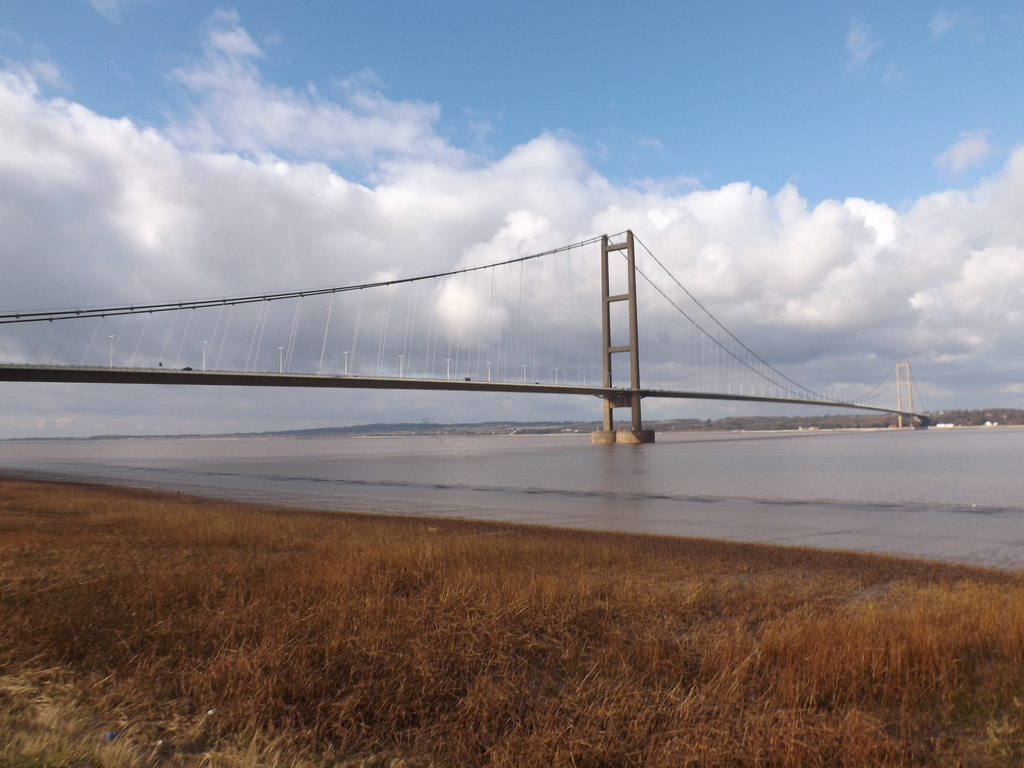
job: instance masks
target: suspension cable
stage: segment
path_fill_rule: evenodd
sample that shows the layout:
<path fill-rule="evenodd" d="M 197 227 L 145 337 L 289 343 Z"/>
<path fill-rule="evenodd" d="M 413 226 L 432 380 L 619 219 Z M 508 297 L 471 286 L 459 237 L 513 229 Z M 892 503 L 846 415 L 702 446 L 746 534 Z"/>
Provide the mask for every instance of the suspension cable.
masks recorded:
<path fill-rule="evenodd" d="M 137 305 L 122 305 L 103 307 L 0 313 L 0 324 L 23 323 L 49 320 L 115 316 L 147 312 L 162 312 L 230 305 L 236 305 L 333 294 L 373 288 L 392 286 L 419 281 L 459 275 L 533 260 L 597 242 L 601 237 L 594 238 L 542 252 L 490 264 L 452 270 L 426 275 L 367 283 L 291 292 Z"/>
<path fill-rule="evenodd" d="M 819 397 L 823 396 L 800 384 L 779 371 L 748 347 L 725 326 L 698 300 L 694 297 L 651 251 L 647 246 L 634 235 L 634 238 L 654 261 L 687 296 L 693 302 L 723 331 L 744 350 L 755 359 L 790 385 L 798 392 L 807 392 Z M 641 273 L 648 282 L 703 333 L 707 333 L 702 327 L 673 302 L 645 275 Z M 725 347 L 719 342 L 709 335 L 709 338 L 729 354 L 735 358 L 742 364 L 754 370 L 751 366 Z M 769 377 L 760 374 L 764 378 L 771 380 Z"/>

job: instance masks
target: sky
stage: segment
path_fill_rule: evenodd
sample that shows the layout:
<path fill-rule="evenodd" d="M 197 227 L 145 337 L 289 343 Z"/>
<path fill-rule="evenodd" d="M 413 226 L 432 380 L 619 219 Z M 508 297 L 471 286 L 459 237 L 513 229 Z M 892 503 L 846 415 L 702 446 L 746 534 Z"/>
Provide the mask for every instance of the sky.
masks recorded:
<path fill-rule="evenodd" d="M 715 2 L 524 2 L 513 3 L 310 0 L 216 4 L 194 0 L 6 0 L 0 11 L 0 311 L 207 297 L 347 284 L 386 274 L 406 276 L 453 268 L 482 250 L 520 255 L 631 228 L 726 325 L 782 371 L 825 391 L 832 384 L 873 386 L 897 359 L 912 360 L 921 407 L 931 410 L 1024 406 L 1021 348 L 1024 288 L 1024 112 L 1024 2 Z M 254 431 L 373 422 L 599 418 L 598 405 L 590 398 L 340 392 L 205 391 L 188 388 L 3 384 L 0 438 Z M 674 402 L 647 409 L 658 418 L 729 415 L 729 408 L 711 403 Z"/>

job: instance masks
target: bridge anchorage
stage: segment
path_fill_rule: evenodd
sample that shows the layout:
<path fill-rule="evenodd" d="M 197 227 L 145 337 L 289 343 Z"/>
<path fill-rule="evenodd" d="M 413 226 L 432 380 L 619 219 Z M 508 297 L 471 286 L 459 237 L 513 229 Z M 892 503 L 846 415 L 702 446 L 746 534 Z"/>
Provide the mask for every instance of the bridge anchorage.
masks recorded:
<path fill-rule="evenodd" d="M 602 400 L 603 421 L 591 438 L 597 444 L 633 444 L 654 442 L 654 431 L 644 426 L 640 404 L 647 398 L 722 400 L 810 405 L 893 414 L 901 425 L 928 424 L 928 416 L 915 413 L 909 362 L 897 364 L 895 408 L 877 400 L 893 383 L 876 386 L 875 400 L 828 397 L 803 387 L 762 359 L 719 322 L 630 230 L 613 236 L 600 236 L 549 251 L 427 275 L 300 291 L 207 299 L 54 310 L 0 312 L 0 382 L 98 383 L 439 391 L 592 396 Z M 618 429 L 614 417 L 617 409 L 629 410 L 629 423 Z M 640 320 L 644 328 L 644 349 L 640 350 Z"/>

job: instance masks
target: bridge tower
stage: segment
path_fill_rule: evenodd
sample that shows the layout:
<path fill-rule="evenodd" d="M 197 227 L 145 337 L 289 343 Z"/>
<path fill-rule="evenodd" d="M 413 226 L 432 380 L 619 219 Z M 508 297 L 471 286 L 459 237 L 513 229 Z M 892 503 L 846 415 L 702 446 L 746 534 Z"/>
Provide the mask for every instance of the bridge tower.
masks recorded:
<path fill-rule="evenodd" d="M 903 362 L 897 361 L 896 366 L 897 388 L 897 411 L 909 413 L 913 411 L 912 382 L 912 377 L 910 363 L 909 361 Z M 898 416 L 898 428 L 904 428 L 904 418 L 902 412 Z M 910 426 L 913 426 L 912 421 Z"/>
<path fill-rule="evenodd" d="M 603 387 L 613 388 L 613 355 L 620 353 L 629 353 L 630 381 L 629 388 L 603 399 L 603 428 L 592 433 L 592 443 L 603 444 L 626 443 L 633 444 L 654 442 L 655 434 L 653 430 L 643 428 L 641 410 L 639 348 L 634 240 L 632 231 L 627 231 L 625 239 L 622 243 L 610 243 L 607 234 L 601 239 L 602 335 Z M 612 346 L 612 304 L 627 301 L 628 333 L 628 343 Z M 626 292 L 614 295 L 610 293 L 611 280 L 609 254 L 625 250 Z M 614 408 L 631 408 L 631 423 L 629 428 L 616 430 L 614 420 Z"/>

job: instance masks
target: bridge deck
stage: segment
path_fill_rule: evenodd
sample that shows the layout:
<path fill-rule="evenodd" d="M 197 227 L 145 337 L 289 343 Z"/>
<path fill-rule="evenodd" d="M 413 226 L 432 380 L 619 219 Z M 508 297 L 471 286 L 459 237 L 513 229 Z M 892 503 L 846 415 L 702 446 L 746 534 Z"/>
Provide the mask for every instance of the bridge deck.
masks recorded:
<path fill-rule="evenodd" d="M 201 371 L 160 368 L 121 368 L 73 366 L 45 366 L 0 364 L 0 381 L 52 383 L 94 383 L 266 387 L 456 391 L 581 395 L 608 398 L 627 393 L 628 389 L 577 385 L 519 382 L 492 382 L 468 379 L 442 379 L 378 377 L 260 372 Z M 931 423 L 927 416 L 888 408 L 835 401 L 748 395 L 667 390 L 639 389 L 642 398 L 693 399 L 811 405 L 889 413 L 917 419 L 924 425 Z"/>

